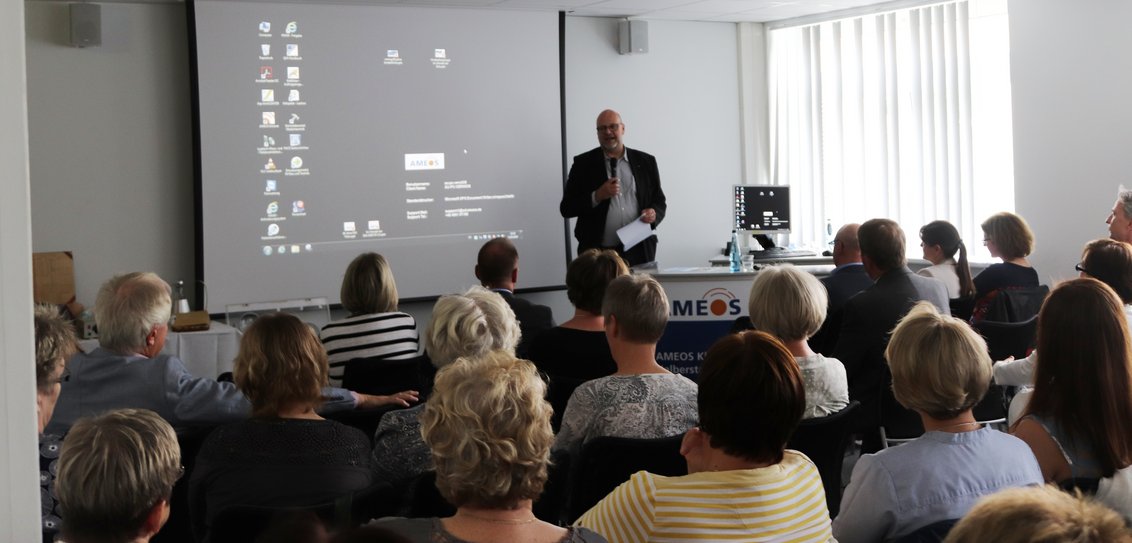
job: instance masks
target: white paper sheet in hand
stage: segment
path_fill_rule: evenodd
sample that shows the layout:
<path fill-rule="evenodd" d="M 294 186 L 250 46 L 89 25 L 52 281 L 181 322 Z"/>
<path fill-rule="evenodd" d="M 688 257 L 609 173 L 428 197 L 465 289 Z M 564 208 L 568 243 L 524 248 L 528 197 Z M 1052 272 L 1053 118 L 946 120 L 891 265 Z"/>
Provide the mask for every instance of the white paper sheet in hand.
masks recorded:
<path fill-rule="evenodd" d="M 638 244 L 652 235 L 652 229 L 650 224 L 643 222 L 640 218 L 617 230 L 617 234 L 623 246 L 624 250 L 628 250 Z"/>

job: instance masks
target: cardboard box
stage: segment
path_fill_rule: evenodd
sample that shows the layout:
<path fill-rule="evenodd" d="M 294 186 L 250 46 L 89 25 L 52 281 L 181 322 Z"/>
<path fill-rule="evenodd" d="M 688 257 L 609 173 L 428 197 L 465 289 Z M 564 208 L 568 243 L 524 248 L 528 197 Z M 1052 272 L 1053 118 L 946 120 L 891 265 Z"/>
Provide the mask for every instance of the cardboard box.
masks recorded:
<path fill-rule="evenodd" d="M 45 303 L 57 305 L 67 305 L 75 302 L 74 265 L 72 252 L 47 252 L 33 253 L 33 293 L 35 303 Z"/>

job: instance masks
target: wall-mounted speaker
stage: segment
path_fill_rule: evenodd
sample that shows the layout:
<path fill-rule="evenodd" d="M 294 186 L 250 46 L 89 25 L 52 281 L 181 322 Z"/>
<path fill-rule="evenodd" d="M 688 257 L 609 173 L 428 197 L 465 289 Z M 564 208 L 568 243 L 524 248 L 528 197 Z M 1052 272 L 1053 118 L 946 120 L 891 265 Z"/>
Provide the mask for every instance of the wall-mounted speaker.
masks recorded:
<path fill-rule="evenodd" d="M 69 5 L 70 19 L 70 45 L 77 47 L 101 46 L 101 5 L 92 3 L 73 3 Z"/>
<path fill-rule="evenodd" d="M 644 53 L 648 53 L 648 25 L 647 21 L 639 20 L 630 20 L 626 19 L 619 22 L 619 51 L 622 55 L 627 54 Z"/>

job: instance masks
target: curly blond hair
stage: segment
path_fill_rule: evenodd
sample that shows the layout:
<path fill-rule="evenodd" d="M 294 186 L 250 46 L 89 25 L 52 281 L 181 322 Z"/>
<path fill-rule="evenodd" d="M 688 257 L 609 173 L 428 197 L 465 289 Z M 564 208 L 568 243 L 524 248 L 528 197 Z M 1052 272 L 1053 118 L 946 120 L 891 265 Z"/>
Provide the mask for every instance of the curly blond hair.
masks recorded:
<path fill-rule="evenodd" d="M 420 418 L 424 440 L 431 450 L 436 470 L 436 485 L 442 496 L 454 505 L 501 509 L 515 508 L 521 500 L 538 498 L 546 481 L 550 449 L 554 439 L 550 421 L 552 409 L 545 399 L 546 387 L 533 364 L 503 351 L 494 351 L 475 359 L 461 358 L 441 369 L 437 376 L 434 391 Z"/>
<path fill-rule="evenodd" d="M 513 353 L 520 339 L 521 333 L 514 312 L 501 295 L 480 286 L 472 286 L 465 293 L 442 296 L 434 306 L 430 322 L 425 334 L 425 348 L 434 366 L 440 368 L 461 357 L 477 357 L 495 349 Z"/>

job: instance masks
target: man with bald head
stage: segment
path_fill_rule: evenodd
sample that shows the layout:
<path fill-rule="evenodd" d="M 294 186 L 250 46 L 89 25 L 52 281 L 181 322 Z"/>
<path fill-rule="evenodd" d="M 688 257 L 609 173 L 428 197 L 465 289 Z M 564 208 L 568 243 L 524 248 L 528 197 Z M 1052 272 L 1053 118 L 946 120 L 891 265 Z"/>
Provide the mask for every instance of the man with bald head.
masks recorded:
<path fill-rule="evenodd" d="M 614 249 L 632 266 L 655 261 L 657 238 L 655 234 L 636 245 L 626 249 L 617 237 L 617 230 L 638 219 L 655 229 L 664 218 L 666 207 L 665 196 L 661 188 L 656 160 L 651 154 L 625 147 L 622 141 L 626 128 L 619 114 L 612 110 L 605 110 L 598 116 L 596 124 L 599 147 L 575 157 L 569 173 L 560 207 L 561 215 L 566 218 L 577 217 L 575 232 L 578 253 L 593 248 Z"/>
<path fill-rule="evenodd" d="M 821 279 L 828 292 L 827 318 L 820 329 L 809 341 L 811 349 L 831 357 L 840 330 L 842 308 L 851 297 L 873 285 L 873 281 L 866 272 L 861 257 L 861 252 L 857 235 L 859 224 L 849 223 L 840 228 L 833 241 L 832 255 L 835 268 L 828 276 Z"/>

